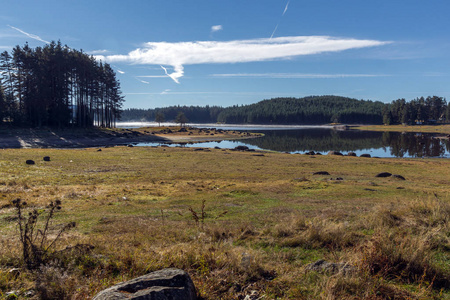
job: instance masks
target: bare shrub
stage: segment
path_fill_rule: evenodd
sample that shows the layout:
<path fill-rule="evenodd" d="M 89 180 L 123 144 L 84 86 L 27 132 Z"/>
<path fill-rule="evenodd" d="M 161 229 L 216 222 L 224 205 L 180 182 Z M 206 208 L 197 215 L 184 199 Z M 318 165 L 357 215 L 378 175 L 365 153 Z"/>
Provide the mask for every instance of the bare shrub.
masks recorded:
<path fill-rule="evenodd" d="M 22 249 L 22 255 L 23 261 L 26 267 L 31 270 L 40 266 L 51 258 L 51 252 L 59 239 L 64 232 L 76 226 L 75 223 L 71 222 L 64 225 L 57 230 L 54 238 L 50 238 L 50 232 L 54 232 L 51 227 L 51 221 L 53 218 L 55 213 L 61 209 L 61 200 L 52 201 L 42 212 L 35 209 L 26 215 L 24 210 L 27 205 L 28 204 L 20 199 L 17 199 L 12 202 L 16 209 L 17 218 L 17 222 L 19 230 L 19 236 Z M 39 220 L 39 216 L 43 216 L 43 221 L 41 226 Z"/>

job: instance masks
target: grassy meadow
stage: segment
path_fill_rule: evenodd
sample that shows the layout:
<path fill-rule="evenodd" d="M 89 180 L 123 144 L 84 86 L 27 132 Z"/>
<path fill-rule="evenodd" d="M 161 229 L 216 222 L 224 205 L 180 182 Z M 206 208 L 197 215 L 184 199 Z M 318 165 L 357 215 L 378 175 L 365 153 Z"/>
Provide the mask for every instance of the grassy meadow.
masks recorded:
<path fill-rule="evenodd" d="M 450 124 L 444 125 L 370 125 L 356 126 L 355 128 L 360 130 L 377 131 L 389 131 L 412 132 L 418 132 L 435 133 L 450 134 Z"/>
<path fill-rule="evenodd" d="M 189 272 L 202 299 L 242 299 L 252 292 L 265 299 L 450 299 L 450 161 L 445 159 L 388 159 L 335 156 L 315 156 L 262 152 L 241 152 L 222 149 L 196 150 L 192 148 L 113 147 L 78 149 L 22 149 L 0 150 L 0 294 L 2 298 L 15 299 L 5 293 L 12 291 L 21 298 L 64 299 L 89 299 L 99 291 L 117 283 L 166 267 L 177 267 Z M 32 270 L 24 268 L 17 213 L 12 201 L 18 198 L 28 202 L 24 212 L 35 209 L 40 213 L 38 226 L 44 226 L 43 217 L 46 205 L 51 201 L 62 200 L 61 209 L 51 218 L 48 239 L 53 240 L 62 224 L 76 221 L 76 227 L 63 233 L 51 248 L 46 262 Z M 350 274 L 307 271 L 305 266 L 320 259 L 332 262 L 345 262 L 355 268 Z M 401 175 L 406 179 L 374 177 L 381 172 Z M 312 175 L 319 171 L 328 171 L 330 175 Z M 35 160 L 35 165 L 26 165 L 28 159 Z M 51 161 L 43 161 L 43 156 L 50 156 Z"/>

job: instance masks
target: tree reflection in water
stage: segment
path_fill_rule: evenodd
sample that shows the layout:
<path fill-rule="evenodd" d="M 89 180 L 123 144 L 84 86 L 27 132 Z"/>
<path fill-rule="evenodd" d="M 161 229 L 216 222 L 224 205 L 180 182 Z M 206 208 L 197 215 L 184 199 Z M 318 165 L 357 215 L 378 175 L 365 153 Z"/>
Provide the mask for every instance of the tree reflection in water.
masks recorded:
<path fill-rule="evenodd" d="M 286 152 L 301 152 L 314 151 L 319 152 L 338 151 L 342 152 L 361 151 L 369 151 L 375 149 L 389 149 L 392 156 L 399 157 L 442 157 L 450 152 L 450 144 L 449 140 L 439 139 L 433 138 L 433 134 L 389 132 L 359 131 L 347 130 L 349 131 L 339 131 L 327 129 L 304 129 L 300 130 L 273 130 L 263 131 L 264 137 L 255 139 L 245 140 L 245 144 L 253 145 L 263 149 Z"/>

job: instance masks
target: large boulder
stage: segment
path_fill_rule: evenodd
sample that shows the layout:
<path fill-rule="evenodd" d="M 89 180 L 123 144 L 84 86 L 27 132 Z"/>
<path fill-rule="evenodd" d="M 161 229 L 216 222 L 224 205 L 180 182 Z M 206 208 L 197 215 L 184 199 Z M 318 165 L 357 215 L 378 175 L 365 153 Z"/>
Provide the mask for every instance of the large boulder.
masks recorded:
<path fill-rule="evenodd" d="M 147 274 L 142 276 L 113 286 L 98 293 L 92 300 L 119 300 L 126 299 L 171 300 L 192 300 L 197 299 L 196 294 L 195 287 L 190 277 L 185 271 L 174 268 L 169 268 Z"/>

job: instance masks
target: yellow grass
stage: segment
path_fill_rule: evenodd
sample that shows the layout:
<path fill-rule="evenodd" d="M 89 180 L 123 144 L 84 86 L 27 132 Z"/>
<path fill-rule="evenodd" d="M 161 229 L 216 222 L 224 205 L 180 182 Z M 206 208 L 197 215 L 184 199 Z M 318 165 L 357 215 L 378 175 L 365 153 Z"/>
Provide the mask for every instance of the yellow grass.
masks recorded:
<path fill-rule="evenodd" d="M 386 159 L 333 156 L 312 156 L 266 152 L 263 156 L 254 156 L 255 152 L 240 152 L 221 149 L 202 151 L 186 148 L 112 147 L 114 148 L 65 150 L 45 149 L 0 150 L 0 289 L 2 293 L 13 290 L 23 293 L 30 289 L 51 295 L 70 295 L 75 299 L 86 299 L 110 285 L 165 267 L 176 267 L 186 269 L 192 277 L 200 295 L 205 299 L 240 299 L 254 290 L 268 299 L 357 299 L 420 298 L 449 298 L 450 291 L 443 288 L 450 278 L 450 222 L 450 161 L 443 159 Z M 64 236 L 57 246 L 58 250 L 78 244 L 92 245 L 95 249 L 62 254 L 54 265 L 43 267 L 40 274 L 43 280 L 61 282 L 58 286 L 40 284 L 37 290 L 35 273 L 22 268 L 14 208 L 10 204 L 16 197 L 26 200 L 31 208 L 43 209 L 50 200 L 61 199 L 63 208 L 52 224 L 76 221 L 77 227 Z M 350 276 L 305 272 L 305 265 L 319 259 L 335 262 L 347 262 L 357 268 L 357 273 Z M 403 175 L 407 180 L 374 177 L 381 172 Z M 200 215 L 203 201 L 205 218 L 196 223 L 192 211 Z M 17 267 L 21 268 L 20 276 L 14 276 L 8 271 Z M 311 175 L 318 171 L 329 171 L 330 176 Z M 35 159 L 36 165 L 25 165 L 27 159 Z M 51 162 L 43 162 L 42 156 L 51 156 Z"/>

